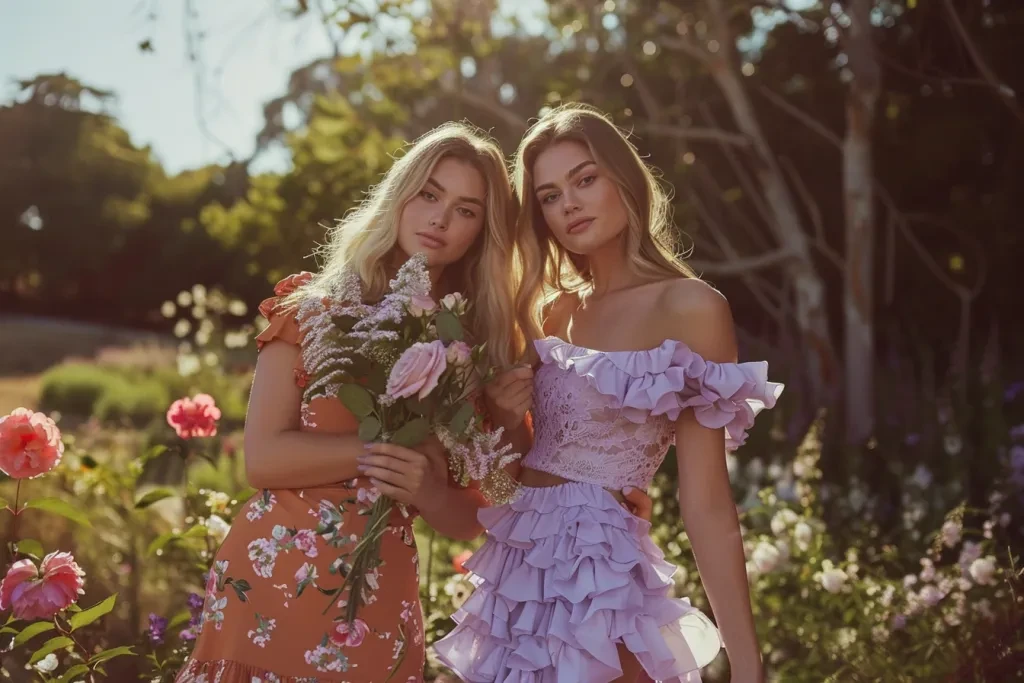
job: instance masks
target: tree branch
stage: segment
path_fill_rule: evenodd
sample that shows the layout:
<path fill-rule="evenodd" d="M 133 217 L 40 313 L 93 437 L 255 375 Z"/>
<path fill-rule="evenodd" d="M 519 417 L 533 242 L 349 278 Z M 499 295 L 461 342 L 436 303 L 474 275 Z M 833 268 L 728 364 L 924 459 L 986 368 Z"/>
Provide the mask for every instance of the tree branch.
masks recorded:
<path fill-rule="evenodd" d="M 975 66 L 981 75 L 1004 102 L 1018 120 L 1024 123 L 1024 114 L 1017 105 L 1014 91 L 999 78 L 987 63 L 975 44 L 959 17 L 951 0 L 943 0 L 945 8 L 954 29 L 959 36 Z"/>
<path fill-rule="evenodd" d="M 839 135 L 833 132 L 825 125 L 790 103 L 781 96 L 764 86 L 760 86 L 759 91 L 763 96 L 781 109 L 788 113 L 841 150 L 843 143 Z"/>
<path fill-rule="evenodd" d="M 925 265 L 942 284 L 959 296 L 966 294 L 973 297 L 976 293 L 949 278 L 946 273 L 911 230 L 908 219 L 898 208 L 894 200 L 880 181 L 875 178 L 873 182 L 880 201 L 894 214 L 897 227 Z M 766 89 L 762 89 L 762 93 L 772 102 L 788 113 L 796 118 L 827 141 L 842 150 L 843 142 L 826 127 L 776 94 Z"/>
<path fill-rule="evenodd" d="M 667 36 L 663 36 L 659 40 L 661 46 L 672 50 L 682 52 L 706 65 L 710 65 L 712 61 L 712 56 L 694 42 L 686 38 L 678 38 Z"/>
<path fill-rule="evenodd" d="M 745 135 L 715 128 L 689 127 L 668 124 L 648 123 L 637 122 L 634 127 L 638 130 L 652 135 L 684 140 L 710 140 L 742 147 L 750 147 L 750 139 Z"/>
<path fill-rule="evenodd" d="M 526 132 L 529 123 L 508 108 L 502 106 L 498 103 L 483 96 L 472 93 L 449 84 L 445 85 L 442 78 L 442 90 L 445 94 L 460 99 L 468 105 L 476 107 L 497 117 L 503 121 L 518 133 Z"/>
<path fill-rule="evenodd" d="M 841 255 L 829 245 L 825 236 L 823 221 L 820 209 L 803 180 L 791 162 L 787 158 L 783 157 L 779 161 L 788 172 L 797 192 L 806 206 L 814 228 L 815 238 L 812 244 L 841 272 L 845 271 L 846 266 Z"/>
<path fill-rule="evenodd" d="M 783 249 L 777 249 L 757 256 L 733 258 L 725 262 L 711 262 L 692 259 L 687 260 L 688 264 L 700 271 L 716 275 L 736 275 L 771 267 L 779 264 L 793 256 L 791 251 Z"/>

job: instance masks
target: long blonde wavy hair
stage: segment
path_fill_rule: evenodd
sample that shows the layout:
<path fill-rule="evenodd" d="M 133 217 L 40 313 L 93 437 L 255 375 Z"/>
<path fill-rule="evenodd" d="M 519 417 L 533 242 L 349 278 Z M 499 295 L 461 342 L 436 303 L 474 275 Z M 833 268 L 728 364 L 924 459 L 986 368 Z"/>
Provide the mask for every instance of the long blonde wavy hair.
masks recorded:
<path fill-rule="evenodd" d="M 697 277 L 685 262 L 672 219 L 670 197 L 651 167 L 645 163 L 625 134 L 600 110 L 585 104 L 571 103 L 557 107 L 545 114 L 528 130 L 517 151 L 514 161 L 513 180 L 521 205 L 516 228 L 517 262 L 522 271 L 522 280 L 515 299 L 516 313 L 528 341 L 542 337 L 544 305 L 561 294 L 576 292 L 585 294 L 592 290 L 593 279 L 585 256 L 571 253 L 562 246 L 549 229 L 534 191 L 534 165 L 540 153 L 558 142 L 575 141 L 586 146 L 597 164 L 603 168 L 616 183 L 627 214 L 625 249 L 630 267 L 638 274 L 654 279 L 673 277 Z"/>
<path fill-rule="evenodd" d="M 383 297 L 395 272 L 399 220 L 406 203 L 421 191 L 438 162 L 448 157 L 471 163 L 482 175 L 486 184 L 484 227 L 463 258 L 445 268 L 441 284 L 448 291 L 460 291 L 472 304 L 469 315 L 469 332 L 476 341 L 488 341 L 489 362 L 498 366 L 507 365 L 522 354 L 526 341 L 509 312 L 513 310 L 514 292 L 519 276 L 514 266 L 514 228 L 518 206 L 514 199 L 503 154 L 497 144 L 483 131 L 464 123 L 450 122 L 435 128 L 414 141 L 358 206 L 347 214 L 329 234 L 327 242 L 315 252 L 323 261 L 323 265 L 307 284 L 293 295 L 296 302 L 310 295 L 329 298 L 347 270 L 356 271 L 362 280 L 366 299 L 371 302 Z"/>

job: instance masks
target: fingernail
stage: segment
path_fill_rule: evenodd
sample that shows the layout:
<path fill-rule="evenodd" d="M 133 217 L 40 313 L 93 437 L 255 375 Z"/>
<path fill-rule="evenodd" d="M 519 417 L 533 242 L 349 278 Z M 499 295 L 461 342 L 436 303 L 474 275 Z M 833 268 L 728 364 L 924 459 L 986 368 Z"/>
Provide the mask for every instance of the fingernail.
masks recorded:
<path fill-rule="evenodd" d="M 623 493 L 627 495 L 631 493 L 634 490 L 633 487 L 628 486 L 623 489 Z"/>
<path fill-rule="evenodd" d="M 373 448 L 376 444 L 372 442 L 364 444 L 364 449 L 369 449 Z"/>
<path fill-rule="evenodd" d="M 361 464 L 357 466 L 357 471 L 361 472 L 365 472 L 367 468 L 367 466 Z"/>
<path fill-rule="evenodd" d="M 370 478 L 369 480 L 373 486 L 378 486 L 382 483 L 380 481 L 374 478 Z"/>

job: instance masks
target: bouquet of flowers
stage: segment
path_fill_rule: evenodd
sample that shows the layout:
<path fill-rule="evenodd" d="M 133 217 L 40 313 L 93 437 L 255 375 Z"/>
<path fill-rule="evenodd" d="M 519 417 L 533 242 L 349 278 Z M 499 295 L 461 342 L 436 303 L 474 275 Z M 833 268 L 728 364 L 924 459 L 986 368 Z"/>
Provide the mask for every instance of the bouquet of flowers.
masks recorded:
<path fill-rule="evenodd" d="M 438 303 L 432 300 L 425 256 L 417 255 L 408 260 L 390 283 L 388 293 L 376 304 L 363 304 L 362 284 L 357 274 L 348 274 L 333 305 L 322 305 L 303 318 L 305 354 L 309 373 L 306 396 L 335 394 L 359 421 L 358 436 L 364 441 L 384 441 L 412 448 L 434 434 L 447 450 L 449 467 L 458 482 L 479 481 L 484 494 L 494 503 L 505 502 L 515 494 L 517 485 L 504 468 L 519 457 L 509 445 L 501 446 L 502 429 L 488 430 L 476 406 L 476 390 L 495 373 L 484 362 L 485 344 L 473 345 L 465 338 L 464 323 L 469 305 L 459 293 L 448 294 Z M 332 565 L 331 572 L 342 575 L 341 587 L 323 591 L 333 598 L 347 588 L 349 592 L 344 615 L 338 618 L 353 624 L 360 605 L 367 601 L 366 589 L 380 563 L 380 543 L 394 506 L 408 514 L 401 505 L 381 494 L 369 508 L 366 529 L 358 542 Z"/>

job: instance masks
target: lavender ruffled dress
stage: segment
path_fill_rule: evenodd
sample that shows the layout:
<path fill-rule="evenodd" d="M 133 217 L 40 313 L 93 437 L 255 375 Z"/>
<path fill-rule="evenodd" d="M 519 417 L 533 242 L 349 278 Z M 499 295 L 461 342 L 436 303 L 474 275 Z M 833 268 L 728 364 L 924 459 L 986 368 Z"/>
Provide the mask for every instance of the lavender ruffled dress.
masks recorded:
<path fill-rule="evenodd" d="M 621 643 L 635 655 L 650 677 L 658 681 L 700 681 L 699 669 L 714 659 L 722 646 L 718 632 L 709 619 L 686 600 L 669 597 L 675 568 L 649 538 L 650 524 L 626 512 L 609 491 L 629 486 L 647 488 L 674 438 L 674 422 L 682 410 L 692 407 L 701 425 L 725 429 L 728 449 L 741 445 L 759 410 L 773 407 L 783 387 L 767 380 L 767 363 L 708 363 L 681 342 L 668 340 L 656 349 L 636 352 L 601 352 L 549 337 L 535 343 L 543 364 L 536 374 L 534 412 L 535 442 L 523 465 L 572 480 L 554 487 L 523 487 L 520 497 L 506 505 L 480 510 L 480 519 L 489 537 L 466 564 L 477 589 L 454 617 L 458 626 L 434 647 L 441 661 L 470 683 L 607 683 L 623 674 L 616 645 Z"/>

